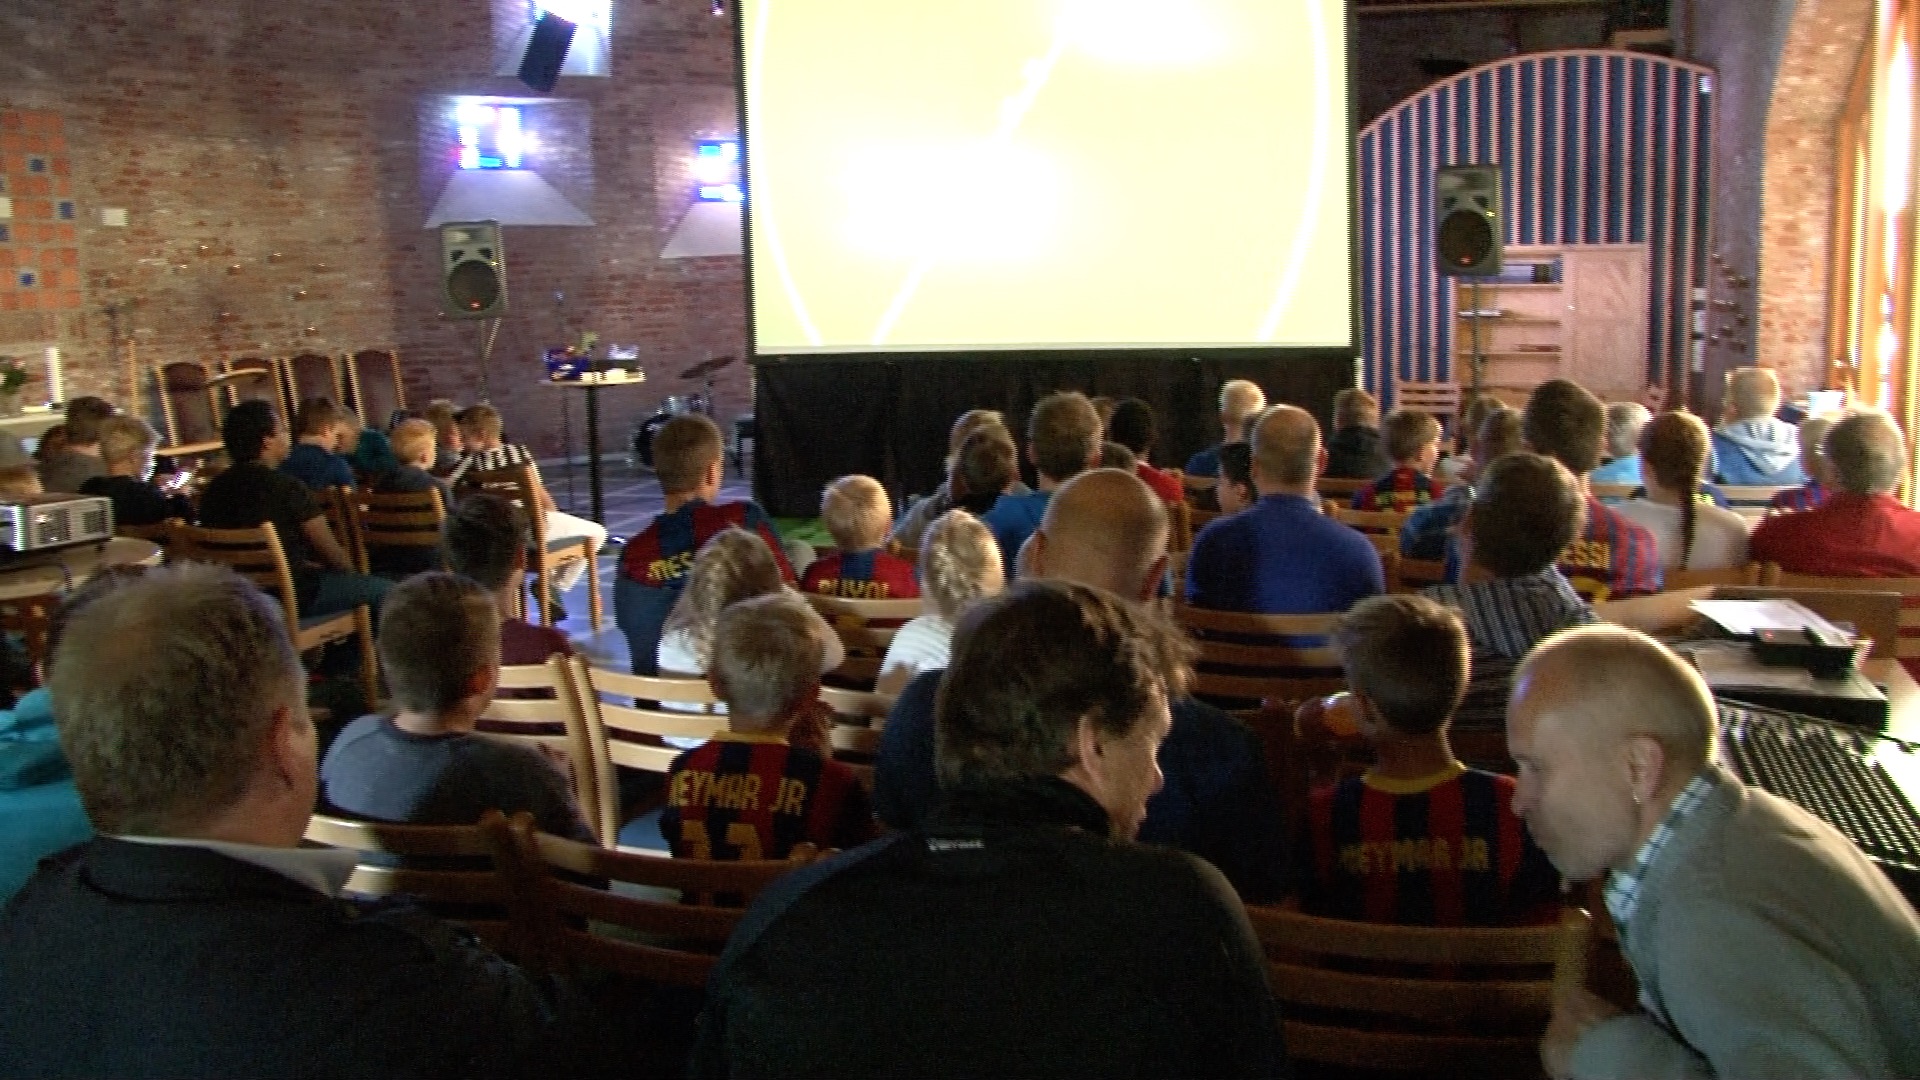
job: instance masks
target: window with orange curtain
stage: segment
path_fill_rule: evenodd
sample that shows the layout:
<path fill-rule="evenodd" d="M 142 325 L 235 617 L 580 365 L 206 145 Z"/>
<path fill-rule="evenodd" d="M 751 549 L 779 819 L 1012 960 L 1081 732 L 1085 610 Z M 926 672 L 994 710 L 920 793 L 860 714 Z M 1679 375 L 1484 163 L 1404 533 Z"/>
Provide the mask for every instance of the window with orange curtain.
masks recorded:
<path fill-rule="evenodd" d="M 1920 195 L 1920 156 L 1914 147 L 1920 123 L 1920 0 L 1876 0 L 1874 31 L 1861 60 L 1837 133 L 1832 293 L 1829 318 L 1830 388 L 1850 390 L 1858 402 L 1888 409 L 1911 436 L 1920 413 L 1920 327 L 1916 326 L 1915 288 L 1920 276 L 1920 235 L 1916 235 L 1916 202 Z"/>

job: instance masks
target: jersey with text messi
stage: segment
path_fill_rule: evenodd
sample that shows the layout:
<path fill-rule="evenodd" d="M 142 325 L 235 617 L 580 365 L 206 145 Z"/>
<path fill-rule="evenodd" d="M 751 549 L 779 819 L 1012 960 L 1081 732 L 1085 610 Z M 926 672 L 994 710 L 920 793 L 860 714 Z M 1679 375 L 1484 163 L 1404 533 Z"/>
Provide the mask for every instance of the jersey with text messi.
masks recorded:
<path fill-rule="evenodd" d="M 629 541 L 621 556 L 621 574 L 630 580 L 655 588 L 676 587 L 683 582 L 699 550 L 715 535 L 729 527 L 738 527 L 755 534 L 767 543 L 781 569 L 783 579 L 791 583 L 795 577 L 765 511 L 749 500 L 713 505 L 697 499 L 673 511 L 662 513 L 644 530 Z"/>

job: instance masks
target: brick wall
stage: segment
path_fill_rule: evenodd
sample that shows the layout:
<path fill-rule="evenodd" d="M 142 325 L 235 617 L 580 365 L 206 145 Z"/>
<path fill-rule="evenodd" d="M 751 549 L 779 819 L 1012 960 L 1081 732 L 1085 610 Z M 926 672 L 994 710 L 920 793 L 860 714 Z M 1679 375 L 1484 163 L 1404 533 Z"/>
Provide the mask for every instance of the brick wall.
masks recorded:
<path fill-rule="evenodd" d="M 437 192 L 422 191 L 421 104 L 440 94 L 526 94 L 517 81 L 489 76 L 494 50 L 489 5 L 460 0 L 385 4 L 331 0 L 282 5 L 243 0 L 15 0 L 0 7 L 0 108 L 58 112 L 73 158 L 85 307 L 81 314 L 0 313 L 0 342 L 52 338 L 67 349 L 70 391 L 126 397 L 108 305 L 129 305 L 119 322 L 142 362 L 397 345 L 407 370 L 409 399 L 477 394 L 478 326 L 438 316 L 437 236 L 422 227 Z M 512 312 L 502 327 L 492 369 L 493 394 L 515 435 L 547 453 L 559 450 L 559 397 L 535 387 L 540 349 L 591 328 L 606 342 L 639 344 L 649 384 L 605 395 L 610 446 L 663 395 L 689 390 L 671 375 L 713 354 L 745 355 L 741 259 L 660 260 L 657 256 L 688 200 L 684 160 L 697 136 L 736 130 L 732 31 L 705 0 L 628 0 L 616 10 L 613 79 L 563 79 L 555 96 L 582 100 L 591 111 L 593 228 L 508 228 L 505 241 Z M 738 365 L 717 386 L 723 418 L 747 409 L 748 378 Z M 101 207 L 127 208 L 129 228 L 102 228 Z"/>

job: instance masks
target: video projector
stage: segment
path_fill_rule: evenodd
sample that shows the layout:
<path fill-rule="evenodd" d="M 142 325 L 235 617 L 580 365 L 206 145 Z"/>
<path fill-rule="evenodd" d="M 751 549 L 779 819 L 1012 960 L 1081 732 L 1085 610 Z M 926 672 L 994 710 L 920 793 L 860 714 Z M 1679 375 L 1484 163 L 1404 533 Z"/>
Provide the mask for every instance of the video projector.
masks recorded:
<path fill-rule="evenodd" d="M 0 497 L 0 559 L 93 542 L 105 542 L 114 536 L 114 520 L 111 500 L 102 497 L 62 494 Z"/>

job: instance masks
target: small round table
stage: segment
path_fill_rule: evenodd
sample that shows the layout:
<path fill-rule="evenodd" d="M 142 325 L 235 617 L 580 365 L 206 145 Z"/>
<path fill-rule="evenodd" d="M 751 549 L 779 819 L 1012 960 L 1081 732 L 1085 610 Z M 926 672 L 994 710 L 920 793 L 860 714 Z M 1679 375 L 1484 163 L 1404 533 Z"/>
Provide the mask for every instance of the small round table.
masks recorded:
<path fill-rule="evenodd" d="M 115 537 L 103 542 L 86 543 L 52 551 L 23 554 L 0 565 L 0 601 L 15 600 L 38 596 L 63 594 L 83 584 L 103 566 L 135 565 L 154 566 L 161 562 L 162 549 L 152 542 L 128 537 Z"/>

